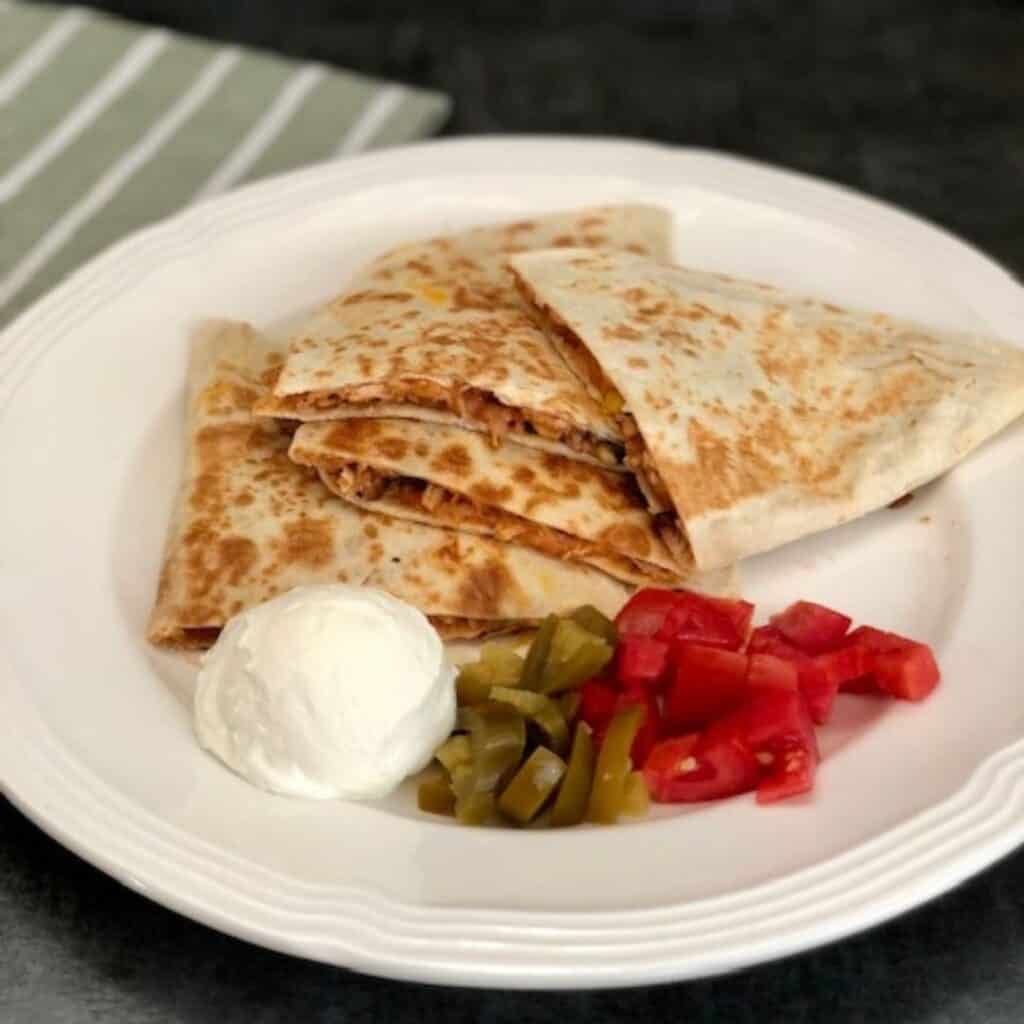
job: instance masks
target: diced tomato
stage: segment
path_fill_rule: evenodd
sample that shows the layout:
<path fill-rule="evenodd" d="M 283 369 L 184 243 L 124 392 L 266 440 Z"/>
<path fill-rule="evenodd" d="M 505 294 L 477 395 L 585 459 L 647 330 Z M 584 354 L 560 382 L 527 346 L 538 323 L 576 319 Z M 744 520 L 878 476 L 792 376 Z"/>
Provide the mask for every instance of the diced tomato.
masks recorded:
<path fill-rule="evenodd" d="M 674 607 L 677 599 L 675 591 L 657 588 L 643 588 L 635 593 L 620 610 L 615 621 L 620 637 L 633 636 L 653 636 L 661 630 L 668 612 Z"/>
<path fill-rule="evenodd" d="M 819 755 L 814 729 L 803 698 L 799 692 L 768 688 L 753 692 L 749 703 L 744 709 L 747 713 L 747 741 L 755 759 L 762 767 L 764 775 L 758 786 L 758 802 L 768 802 L 811 790 Z"/>
<path fill-rule="evenodd" d="M 656 696 L 650 689 L 637 688 L 625 692 L 619 696 L 616 707 L 616 711 L 631 705 L 638 705 L 644 708 L 644 716 L 631 748 L 630 754 L 633 766 L 638 768 L 644 765 L 652 749 L 658 740 L 661 732 L 661 714 Z"/>
<path fill-rule="evenodd" d="M 932 692 L 939 682 L 940 673 L 931 649 L 925 644 L 914 644 L 909 647 L 880 652 L 873 659 L 873 674 L 878 689 L 892 696 L 913 701 L 922 700 Z"/>
<path fill-rule="evenodd" d="M 799 691 L 799 673 L 796 665 L 775 655 L 762 653 L 748 655 L 748 666 L 747 683 L 749 687 L 772 687 L 795 691 Z"/>
<path fill-rule="evenodd" d="M 848 616 L 822 605 L 806 601 L 798 601 L 770 619 L 771 625 L 777 629 L 787 641 L 806 653 L 815 654 L 830 650 L 839 645 L 846 635 L 852 621 Z"/>
<path fill-rule="evenodd" d="M 806 751 L 795 750 L 783 755 L 785 759 L 782 770 L 772 772 L 758 783 L 756 801 L 762 804 L 775 802 L 791 796 L 801 795 L 813 789 L 815 770 L 814 765 Z"/>
<path fill-rule="evenodd" d="M 616 623 L 620 636 L 654 636 L 664 641 L 685 640 L 737 651 L 745 643 L 755 607 L 749 602 L 704 596 L 693 591 L 644 588 L 633 595 L 617 616 Z"/>
<path fill-rule="evenodd" d="M 673 780 L 688 773 L 696 767 L 696 759 L 690 760 L 699 738 L 699 733 L 694 733 L 663 739 L 653 747 L 643 765 L 643 771 L 648 789 L 654 799 L 663 802 L 669 802 L 668 790 Z"/>
<path fill-rule="evenodd" d="M 814 658 L 843 692 L 865 694 L 885 694 L 903 699 L 921 700 L 928 696 L 939 682 L 940 672 L 930 647 L 899 635 L 863 625 L 849 634 L 841 648 Z"/>
<path fill-rule="evenodd" d="M 645 765 L 645 776 L 654 799 L 664 802 L 690 802 L 716 799 L 758 788 L 758 802 L 770 802 L 811 790 L 819 754 L 814 730 L 802 696 L 797 690 L 766 687 L 750 691 L 749 699 L 731 713 L 710 724 L 694 743 L 692 735 L 683 743 L 666 739 L 655 746 Z"/>
<path fill-rule="evenodd" d="M 746 717 L 742 710 L 715 723 L 698 737 L 688 736 L 663 741 L 655 746 L 644 767 L 645 780 L 654 799 L 663 802 L 698 802 L 722 798 L 748 791 L 756 786 L 759 775 L 759 766 L 744 739 Z"/>
<path fill-rule="evenodd" d="M 751 603 L 743 600 L 708 597 L 704 597 L 706 601 L 723 614 L 730 620 L 742 647 L 746 641 L 750 632 L 755 606 Z"/>
<path fill-rule="evenodd" d="M 734 709 L 744 700 L 747 688 L 748 657 L 743 654 L 687 642 L 673 643 L 670 657 L 671 677 L 664 704 L 664 718 L 673 729 L 689 729 L 700 728 Z"/>
<path fill-rule="evenodd" d="M 796 662 L 798 668 L 800 687 L 812 719 L 817 724 L 825 724 L 830 717 L 839 688 L 838 684 L 829 678 L 823 669 L 810 657 L 804 656 Z"/>
<path fill-rule="evenodd" d="M 916 642 L 903 637 L 897 634 L 885 631 L 869 626 L 864 625 L 858 627 L 847 636 L 843 646 L 859 646 L 872 653 L 876 653 L 919 646 Z"/>
<path fill-rule="evenodd" d="M 627 635 L 620 640 L 617 648 L 615 674 L 618 681 L 626 688 L 637 686 L 654 687 L 660 684 L 664 679 L 668 663 L 669 644 L 651 637 L 639 635 L 631 636 Z"/>
<path fill-rule="evenodd" d="M 840 691 L 861 693 L 869 692 L 875 688 L 873 682 L 870 678 L 873 658 L 867 648 L 857 645 L 847 645 L 833 651 L 816 655 L 813 660 L 823 672 L 828 683 L 837 687 Z"/>
<path fill-rule="evenodd" d="M 755 629 L 751 635 L 748 650 L 751 654 L 758 653 L 769 654 L 788 661 L 797 667 L 800 689 L 803 694 L 813 721 L 818 724 L 823 724 L 829 719 L 839 685 L 827 677 L 825 672 L 810 655 L 804 653 L 785 640 L 781 632 L 771 625 Z"/>
<path fill-rule="evenodd" d="M 657 635 L 659 639 L 671 641 L 687 641 L 727 650 L 739 650 L 745 637 L 739 634 L 730 617 L 723 611 L 697 595 L 688 595 L 679 600 L 667 614 L 662 626 Z"/>
<path fill-rule="evenodd" d="M 578 717 L 589 725 L 596 740 L 602 737 L 615 712 L 619 696 L 618 691 L 610 684 L 599 679 L 592 679 L 585 682 L 580 689 L 580 700 Z"/>

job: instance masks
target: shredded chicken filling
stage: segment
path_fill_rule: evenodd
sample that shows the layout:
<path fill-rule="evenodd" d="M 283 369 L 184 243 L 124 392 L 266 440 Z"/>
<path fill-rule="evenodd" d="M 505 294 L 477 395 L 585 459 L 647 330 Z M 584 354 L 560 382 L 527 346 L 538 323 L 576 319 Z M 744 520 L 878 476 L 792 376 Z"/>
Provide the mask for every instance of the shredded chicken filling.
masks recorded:
<path fill-rule="evenodd" d="M 353 385 L 340 390 L 296 396 L 293 404 L 296 409 L 311 408 L 323 412 L 345 405 L 367 406 L 410 402 L 423 407 L 454 414 L 479 426 L 490 438 L 496 448 L 508 434 L 531 434 L 564 444 L 573 451 L 590 456 L 604 465 L 615 467 L 622 462 L 621 446 L 566 423 L 562 418 L 539 410 L 520 410 L 503 404 L 492 395 L 478 388 L 442 385 L 430 380 L 413 379 L 382 383 Z"/>
<path fill-rule="evenodd" d="M 625 464 L 633 474 L 655 520 L 656 531 L 680 566 L 692 561 L 692 554 L 666 486 L 641 436 L 633 415 L 626 410 L 623 396 L 605 374 L 598 361 L 573 331 L 552 308 L 530 293 L 522 282 L 517 282 L 527 302 L 540 309 L 549 329 L 561 342 L 563 356 L 577 375 L 588 385 L 591 392 L 616 419 L 625 441 Z"/>
<path fill-rule="evenodd" d="M 663 480 L 630 414 L 622 414 L 619 419 L 625 437 L 626 465 L 634 474 L 653 514 L 659 514 L 673 508 L 671 499 Z"/>
<path fill-rule="evenodd" d="M 655 515 L 655 528 L 660 538 L 673 556 L 680 565 L 693 564 L 693 554 L 677 514 L 673 510 Z"/>
<path fill-rule="evenodd" d="M 619 414 L 624 407 L 624 400 L 618 389 L 607 377 L 598 362 L 590 351 L 579 339 L 573 330 L 566 325 L 550 307 L 541 305 L 549 328 L 560 340 L 563 347 L 562 354 L 573 370 L 588 386 L 593 397 L 600 402 L 603 408 L 613 415 Z"/>
<path fill-rule="evenodd" d="M 676 580 L 678 575 L 653 564 L 611 551 L 586 540 L 477 501 L 434 484 L 418 479 L 389 474 L 362 464 L 346 464 L 331 471 L 332 486 L 341 496 L 364 501 L 389 502 L 414 511 L 427 510 L 438 523 L 462 529 L 477 529 L 508 543 L 518 543 L 559 559 L 600 562 L 636 577 Z"/>

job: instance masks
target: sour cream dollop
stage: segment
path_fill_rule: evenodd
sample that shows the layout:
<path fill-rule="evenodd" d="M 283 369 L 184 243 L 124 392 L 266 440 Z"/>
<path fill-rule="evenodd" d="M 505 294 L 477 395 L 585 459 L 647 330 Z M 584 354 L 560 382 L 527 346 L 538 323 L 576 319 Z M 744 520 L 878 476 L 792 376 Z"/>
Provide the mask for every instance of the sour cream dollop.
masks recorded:
<path fill-rule="evenodd" d="M 200 744 L 253 784 L 274 793 L 312 798 L 374 799 L 388 794 L 407 776 L 423 768 L 454 727 L 456 708 L 453 668 L 436 631 L 420 611 L 377 589 L 330 584 L 300 587 L 238 615 L 229 622 L 203 661 L 195 693 L 194 724 Z"/>

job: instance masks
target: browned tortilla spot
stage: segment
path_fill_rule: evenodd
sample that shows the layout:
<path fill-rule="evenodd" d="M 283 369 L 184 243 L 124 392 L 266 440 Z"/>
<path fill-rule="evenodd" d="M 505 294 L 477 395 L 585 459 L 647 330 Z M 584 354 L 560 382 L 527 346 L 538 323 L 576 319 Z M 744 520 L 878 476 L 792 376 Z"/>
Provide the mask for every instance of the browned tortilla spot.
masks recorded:
<path fill-rule="evenodd" d="M 483 566 L 471 569 L 459 588 L 458 595 L 459 608 L 465 609 L 466 613 L 485 618 L 496 617 L 501 609 L 504 597 L 514 585 L 513 579 L 505 566 L 498 562 L 492 562 Z"/>
<path fill-rule="evenodd" d="M 623 340 L 640 340 L 643 336 L 641 332 L 624 324 L 619 324 L 610 328 L 603 328 L 602 333 L 607 338 Z"/>
<path fill-rule="evenodd" d="M 452 296 L 451 307 L 453 311 L 478 310 L 488 312 L 509 306 L 509 294 L 507 288 L 478 283 L 472 288 L 462 285 L 455 288 Z"/>
<path fill-rule="evenodd" d="M 317 519 L 304 517 L 297 520 L 284 524 L 279 549 L 281 559 L 287 564 L 298 564 L 313 568 L 319 568 L 328 563 L 333 555 L 333 524 L 330 518 Z"/>
<path fill-rule="evenodd" d="M 479 481 L 472 484 L 469 489 L 469 493 L 478 500 L 488 505 L 500 505 L 513 496 L 513 489 L 508 486 L 496 486 L 486 481 Z"/>
<path fill-rule="evenodd" d="M 465 475 L 473 469 L 473 459 L 466 447 L 460 444 L 454 444 L 446 447 L 435 457 L 431 464 L 432 468 L 440 472 L 449 472 L 460 475 Z"/>
<path fill-rule="evenodd" d="M 600 534 L 599 540 L 611 548 L 629 552 L 633 557 L 644 558 L 649 556 L 651 547 L 648 533 L 637 525 L 628 523 L 619 523 L 608 528 Z"/>
<path fill-rule="evenodd" d="M 395 437 L 382 437 L 378 443 L 378 450 L 386 458 L 397 461 L 403 458 L 406 454 L 408 450 L 408 444 L 405 440 Z"/>
<path fill-rule="evenodd" d="M 413 297 L 411 293 L 404 291 L 380 291 L 371 289 L 353 293 L 332 303 L 331 307 L 342 307 L 356 305 L 370 302 L 403 303 L 410 301 Z"/>
<path fill-rule="evenodd" d="M 239 458 L 250 447 L 250 440 L 254 432 L 258 432 L 260 428 L 249 423 L 227 423 L 210 425 L 199 431 L 197 438 L 197 447 L 200 469 L 215 469 L 225 462 Z"/>
<path fill-rule="evenodd" d="M 372 419 L 355 419 L 337 421 L 325 438 L 325 447 L 348 452 L 357 455 L 372 452 L 379 447 L 380 436 L 384 429 L 381 423 Z"/>

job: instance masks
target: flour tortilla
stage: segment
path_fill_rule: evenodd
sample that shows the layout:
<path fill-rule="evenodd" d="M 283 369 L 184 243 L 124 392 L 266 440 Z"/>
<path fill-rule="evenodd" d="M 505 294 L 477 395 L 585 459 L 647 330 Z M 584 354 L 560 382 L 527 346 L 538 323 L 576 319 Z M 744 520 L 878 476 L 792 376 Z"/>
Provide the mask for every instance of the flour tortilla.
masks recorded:
<path fill-rule="evenodd" d="M 589 564 L 629 583 L 672 585 L 694 572 L 683 573 L 656 533 L 652 519 L 630 476 L 555 455 L 543 454 L 515 444 L 493 449 L 483 435 L 457 427 L 397 419 L 357 419 L 305 424 L 298 429 L 289 453 L 293 460 L 317 469 L 330 490 L 360 507 L 406 519 L 495 537 L 533 547 L 551 556 Z"/>
<path fill-rule="evenodd" d="M 722 566 L 881 508 L 942 473 L 1024 412 L 1024 352 L 1001 341 L 939 330 L 878 314 L 853 311 L 762 285 L 622 254 L 581 251 L 538 252 L 514 256 L 509 260 L 523 290 L 546 319 L 565 356 L 595 397 L 610 394 L 625 405 L 619 421 L 627 438 L 628 458 L 670 545 L 686 539 L 700 569 Z"/>
<path fill-rule="evenodd" d="M 671 218 L 663 209 L 639 205 L 622 205 L 559 213 L 414 243 L 382 255 L 353 280 L 347 290 L 314 314 L 290 339 L 288 358 L 269 398 L 258 406 L 259 414 L 307 421 L 359 416 L 395 416 L 461 426 L 487 433 L 496 446 L 506 440 L 606 466 L 621 465 L 622 441 L 612 416 L 592 399 L 560 358 L 518 294 L 504 261 L 512 253 L 555 246 L 607 246 L 667 259 Z"/>
<path fill-rule="evenodd" d="M 275 421 L 258 418 L 252 411 L 283 358 L 271 343 L 245 324 L 220 321 L 204 325 L 193 341 L 188 380 L 184 477 L 172 517 L 156 601 L 147 633 L 154 644 L 178 648 L 208 648 L 231 616 L 299 585 L 335 581 L 379 587 L 423 610 L 447 639 L 479 637 L 528 627 L 547 615 L 590 603 L 613 615 L 631 591 L 599 570 L 551 559 L 527 548 L 372 514 L 341 501 L 324 487 L 314 472 L 288 459 L 289 433 Z"/>

